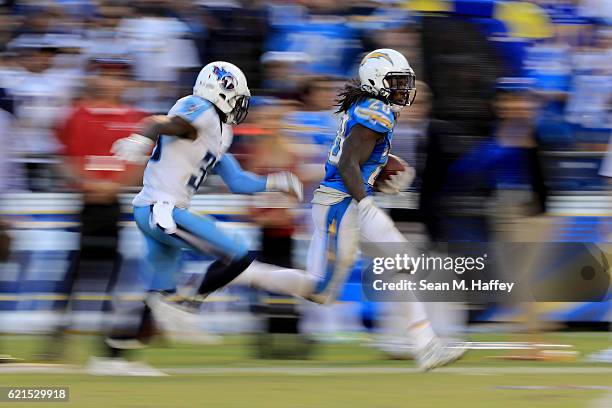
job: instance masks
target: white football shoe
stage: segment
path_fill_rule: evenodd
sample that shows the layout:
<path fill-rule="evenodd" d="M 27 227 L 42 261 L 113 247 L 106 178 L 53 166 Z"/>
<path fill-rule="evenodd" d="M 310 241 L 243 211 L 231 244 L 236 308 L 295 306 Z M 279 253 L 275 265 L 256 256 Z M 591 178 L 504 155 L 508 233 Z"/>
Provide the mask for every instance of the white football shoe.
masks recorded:
<path fill-rule="evenodd" d="M 153 376 L 157 377 L 169 375 L 160 370 L 141 362 L 136 362 L 128 361 L 122 358 L 108 358 L 92 357 L 89 361 L 86 367 L 87 373 L 91 375 L 106 376 L 145 376 L 149 377 Z"/>
<path fill-rule="evenodd" d="M 416 351 L 416 361 L 418 368 L 423 371 L 427 371 L 450 364 L 461 358 L 465 354 L 467 350 L 463 344 L 459 343 L 446 343 L 437 338 L 434 338 L 428 343 L 426 347 Z"/>
<path fill-rule="evenodd" d="M 146 302 L 153 314 L 154 320 L 165 336 L 171 340 L 180 343 L 203 344 L 217 344 L 221 342 L 220 337 L 204 332 L 199 328 L 201 325 L 201 318 L 195 309 L 182 306 L 172 301 L 167 297 L 159 293 L 155 293 L 148 296 Z"/>
<path fill-rule="evenodd" d="M 612 363 L 612 348 L 607 348 L 609 349 L 602 350 L 594 353 L 588 356 L 586 359 L 588 362 L 601 363 Z"/>

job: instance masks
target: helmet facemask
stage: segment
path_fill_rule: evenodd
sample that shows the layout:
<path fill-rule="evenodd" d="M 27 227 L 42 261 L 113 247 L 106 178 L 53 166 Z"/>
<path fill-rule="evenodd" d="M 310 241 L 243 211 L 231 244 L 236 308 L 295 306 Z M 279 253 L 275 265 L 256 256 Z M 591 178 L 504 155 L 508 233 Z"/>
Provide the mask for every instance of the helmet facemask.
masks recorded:
<path fill-rule="evenodd" d="M 247 117 L 250 104 L 250 96 L 243 95 L 237 97 L 232 112 L 235 124 L 239 124 L 243 122 Z"/>
<path fill-rule="evenodd" d="M 380 94 L 387 99 L 388 103 L 399 108 L 400 109 L 406 106 L 410 106 L 413 102 L 416 96 L 415 74 L 411 72 L 388 72 L 382 81 L 385 87 L 381 90 Z"/>
<path fill-rule="evenodd" d="M 243 122 L 246 118 L 248 114 L 248 110 L 250 105 L 250 96 L 246 95 L 239 95 L 234 98 L 234 106 L 232 110 L 226 115 L 226 120 L 223 122 L 234 125 L 237 125 Z"/>

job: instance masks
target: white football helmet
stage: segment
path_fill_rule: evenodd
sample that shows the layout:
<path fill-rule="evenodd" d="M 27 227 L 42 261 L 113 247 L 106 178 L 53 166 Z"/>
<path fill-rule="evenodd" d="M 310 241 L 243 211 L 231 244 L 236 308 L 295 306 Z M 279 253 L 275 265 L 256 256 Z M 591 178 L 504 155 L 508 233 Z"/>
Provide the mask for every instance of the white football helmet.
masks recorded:
<path fill-rule="evenodd" d="M 362 60 L 359 69 L 359 76 L 361 87 L 364 91 L 383 98 L 390 104 L 391 108 L 394 112 L 398 112 L 406 106 L 410 106 L 416 97 L 415 75 L 406 58 L 398 51 L 391 49 L 377 49 L 367 54 Z"/>
<path fill-rule="evenodd" d="M 230 63 L 222 61 L 216 61 L 208 64 L 200 71 L 193 89 L 193 94 L 208 100 L 216 106 L 219 110 L 225 114 L 224 122 L 233 125 L 241 123 L 247 117 L 251 94 L 248 87 L 246 78 L 242 71 L 236 66 Z"/>

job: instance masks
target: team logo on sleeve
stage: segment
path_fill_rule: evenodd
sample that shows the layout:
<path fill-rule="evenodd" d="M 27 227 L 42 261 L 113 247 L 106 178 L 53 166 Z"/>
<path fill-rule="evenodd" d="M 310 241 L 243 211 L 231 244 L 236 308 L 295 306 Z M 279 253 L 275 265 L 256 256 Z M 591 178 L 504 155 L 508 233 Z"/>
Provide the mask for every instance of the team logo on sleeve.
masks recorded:
<path fill-rule="evenodd" d="M 213 72 L 216 76 L 222 88 L 226 90 L 232 90 L 236 88 L 237 84 L 237 80 L 231 73 L 220 67 L 215 66 L 213 69 Z"/>

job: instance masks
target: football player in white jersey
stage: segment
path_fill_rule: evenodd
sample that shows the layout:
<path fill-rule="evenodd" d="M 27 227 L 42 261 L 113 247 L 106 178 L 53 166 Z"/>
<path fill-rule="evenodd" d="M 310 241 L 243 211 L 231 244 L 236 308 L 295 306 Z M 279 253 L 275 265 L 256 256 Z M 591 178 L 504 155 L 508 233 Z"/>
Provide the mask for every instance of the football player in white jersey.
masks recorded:
<path fill-rule="evenodd" d="M 265 191 L 281 191 L 302 200 L 302 184 L 293 173 L 283 172 L 260 176 L 242 170 L 233 155 L 226 153 L 232 142 L 232 126 L 240 123 L 246 118 L 249 107 L 250 93 L 245 76 L 239 68 L 227 62 L 217 61 L 204 66 L 197 78 L 192 94 L 177 101 L 166 116 L 151 116 L 141 132 L 119 140 L 113 146 L 113 153 L 123 160 L 137 162 L 154 146 L 145 170 L 142 190 L 133 200 L 135 222 L 146 237 L 148 248 L 148 259 L 155 272 L 151 290 L 174 291 L 174 277 L 178 268 L 181 249 L 186 248 L 213 255 L 217 260 L 208 270 L 201 287 L 201 293 L 209 293 L 227 284 L 252 263 L 253 257 L 244 242 L 232 238 L 216 227 L 214 219 L 193 214 L 188 209 L 192 197 L 211 171 L 220 176 L 232 192 L 248 194 Z"/>
<path fill-rule="evenodd" d="M 217 61 L 207 65 L 201 70 L 193 89 L 193 94 L 178 100 L 166 115 L 152 116 L 143 121 L 141 132 L 119 140 L 112 147 L 113 154 L 123 160 L 131 162 L 147 162 L 141 191 L 133 200 L 135 222 L 145 237 L 148 249 L 147 259 L 153 273 L 153 277 L 147 302 L 156 317 L 178 309 L 172 308 L 161 293 L 173 293 L 175 289 L 175 277 L 180 265 L 181 249 L 191 249 L 217 258 L 207 270 L 198 292 L 205 295 L 226 285 L 254 262 L 254 256 L 242 240 L 232 238 L 217 227 L 213 218 L 194 214 L 188 210 L 191 199 L 210 172 L 218 174 L 233 193 L 253 193 L 267 191 L 283 192 L 302 200 L 302 184 L 294 174 L 287 172 L 274 173 L 262 176 L 243 171 L 233 156 L 226 153 L 232 142 L 232 126 L 241 123 L 248 114 L 250 93 L 245 76 L 239 68 L 227 62 Z M 108 371 L 117 371 L 117 363 L 112 365 L 91 371 L 104 374 Z M 106 341 L 112 349 L 121 349 L 121 340 L 110 339 Z M 270 285 L 262 284 L 264 289 L 276 291 L 273 279 L 267 279 Z M 280 269 L 270 265 L 261 264 L 267 273 Z M 143 373 L 137 366 L 134 373 Z"/>

